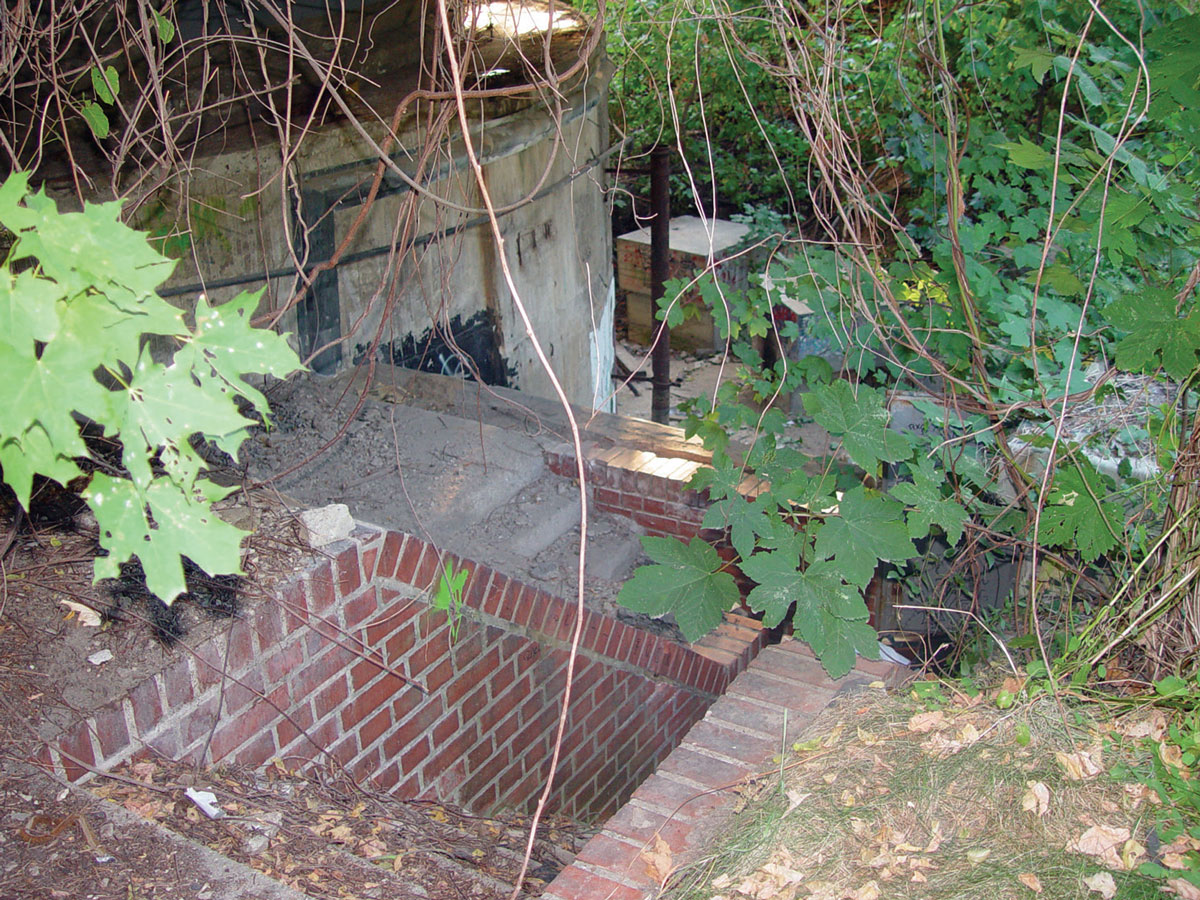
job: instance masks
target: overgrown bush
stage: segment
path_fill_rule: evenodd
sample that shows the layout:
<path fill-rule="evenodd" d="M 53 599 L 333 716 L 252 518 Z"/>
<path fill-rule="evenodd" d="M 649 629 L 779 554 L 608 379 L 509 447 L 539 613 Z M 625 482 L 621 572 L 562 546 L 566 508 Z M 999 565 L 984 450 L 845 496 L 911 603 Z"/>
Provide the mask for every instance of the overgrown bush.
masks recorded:
<path fill-rule="evenodd" d="M 935 1 L 872 20 L 868 4 L 827 5 L 816 29 L 804 8 L 778 0 L 768 4 L 778 55 L 763 66 L 787 90 L 792 117 L 807 134 L 817 227 L 787 236 L 757 288 L 744 296 L 708 289 L 758 403 L 741 404 L 736 386 L 697 406 L 687 426 L 716 450 L 714 468 L 696 480 L 716 500 L 705 525 L 728 526 L 739 567 L 758 584 L 747 600 L 771 625 L 788 616 L 835 676 L 875 646 L 861 592 L 881 564 L 910 560 L 930 535 L 951 548 L 950 576 L 1004 552 L 1026 564 L 1010 630 L 1028 634 L 1038 655 L 1049 657 L 1045 634 L 1058 628 L 1075 671 L 1168 619 L 1160 587 L 1163 523 L 1195 514 L 1171 489 L 1192 447 L 1200 325 L 1195 294 L 1200 255 L 1196 200 L 1199 184 L 1200 19 L 1173 4 L 1052 5 L 1020 2 L 947 7 Z M 652 544 L 656 567 L 640 571 L 621 596 L 626 604 L 658 614 L 698 605 L 704 615 L 684 614 L 693 633 L 713 625 L 734 596 L 720 561 L 694 545 Z M 766 368 L 750 339 L 759 334 L 786 344 L 800 337 L 794 323 L 776 324 L 776 309 L 811 310 L 806 337 L 836 349 L 851 380 L 822 381 L 821 364 L 779 361 Z M 839 439 L 846 457 L 813 462 L 788 443 L 783 412 L 761 405 L 804 387 L 804 412 Z M 898 390 L 925 416 L 922 428 L 889 429 L 890 399 Z M 759 434 L 744 460 L 724 452 L 730 430 L 753 425 Z M 748 469 L 771 486 L 751 503 L 735 491 Z M 1064 591 L 1043 593 L 1045 562 L 1068 574 Z M 1135 577 L 1142 584 L 1119 609 L 1104 604 Z M 1183 642 L 1164 663 L 1196 666 L 1191 647 Z M 673 578 L 690 584 L 689 593 L 660 591 Z M 1079 636 L 1099 615 L 1109 627 Z"/>

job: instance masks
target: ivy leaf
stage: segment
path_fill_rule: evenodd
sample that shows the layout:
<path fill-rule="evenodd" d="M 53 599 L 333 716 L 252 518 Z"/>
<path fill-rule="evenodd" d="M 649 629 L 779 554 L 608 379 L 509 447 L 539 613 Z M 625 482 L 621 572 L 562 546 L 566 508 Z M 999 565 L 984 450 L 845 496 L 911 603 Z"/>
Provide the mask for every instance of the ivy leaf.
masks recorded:
<path fill-rule="evenodd" d="M 1054 163 L 1054 156 L 1041 147 L 1031 142 L 1026 137 L 1021 137 L 1017 143 L 1009 142 L 1001 143 L 996 146 L 1007 151 L 1010 161 L 1016 166 L 1036 171 L 1052 168 Z"/>
<path fill-rule="evenodd" d="M 875 472 L 880 461 L 895 462 L 908 456 L 910 451 L 907 441 L 899 434 L 888 429 L 889 414 L 884 404 L 884 391 L 862 386 L 857 387 L 857 397 L 853 388 L 843 379 L 829 384 L 816 386 L 803 396 L 804 407 L 810 416 L 832 434 L 841 437 L 843 447 L 852 460 L 868 472 Z"/>
<path fill-rule="evenodd" d="M 688 642 L 697 640 L 721 622 L 724 614 L 738 602 L 740 595 L 731 574 L 720 570 L 722 562 L 715 549 L 697 537 L 687 545 L 674 538 L 645 536 L 641 540 L 645 551 L 656 564 L 639 567 L 621 589 L 617 599 L 623 605 L 632 610 L 654 616 L 672 614 Z"/>
<path fill-rule="evenodd" d="M 168 44 L 173 40 L 175 33 L 175 27 L 172 21 L 156 10 L 152 10 L 157 34 L 160 41 L 164 44 Z"/>
<path fill-rule="evenodd" d="M 110 125 L 107 116 L 99 104 L 92 101 L 84 102 L 81 112 L 85 120 L 95 137 L 101 141 L 109 135 Z"/>
<path fill-rule="evenodd" d="M 1077 549 L 1084 560 L 1091 562 L 1118 544 L 1117 533 L 1125 521 L 1123 509 L 1119 504 L 1103 500 L 1107 493 L 1103 478 L 1086 458 L 1081 458 L 1075 465 L 1064 464 L 1055 472 L 1054 482 L 1039 520 L 1037 539 L 1045 545 Z"/>
<path fill-rule="evenodd" d="M 1194 312 L 1182 318 L 1177 314 L 1175 299 L 1169 292 L 1158 288 L 1146 287 L 1137 295 L 1123 296 L 1108 306 L 1103 313 L 1112 325 L 1130 333 L 1117 344 L 1115 358 L 1118 366 L 1129 371 L 1144 371 L 1160 364 L 1174 380 L 1183 381 L 1197 365 L 1196 353 L 1200 346 L 1200 320 Z"/>
<path fill-rule="evenodd" d="M 102 72 L 98 66 L 93 66 L 90 72 L 92 86 L 98 98 L 106 105 L 112 105 L 119 90 L 119 76 L 117 70 L 112 66 L 107 66 Z"/>
<path fill-rule="evenodd" d="M 914 482 L 902 482 L 891 489 L 891 495 L 911 507 L 907 514 L 908 530 L 911 538 L 920 539 L 928 535 L 931 525 L 935 524 L 942 528 L 951 547 L 956 546 L 961 538 L 968 515 L 963 506 L 951 498 L 943 496 L 941 488 L 945 481 L 944 473 L 939 477 L 930 459 L 922 458 L 913 471 Z"/>
<path fill-rule="evenodd" d="M 815 548 L 818 558 L 834 560 L 843 579 L 853 584 L 866 587 L 879 561 L 902 561 L 916 556 L 917 552 L 903 518 L 903 505 L 863 486 L 858 486 L 846 492 L 839 503 L 837 514 L 827 517 L 817 534 Z"/>

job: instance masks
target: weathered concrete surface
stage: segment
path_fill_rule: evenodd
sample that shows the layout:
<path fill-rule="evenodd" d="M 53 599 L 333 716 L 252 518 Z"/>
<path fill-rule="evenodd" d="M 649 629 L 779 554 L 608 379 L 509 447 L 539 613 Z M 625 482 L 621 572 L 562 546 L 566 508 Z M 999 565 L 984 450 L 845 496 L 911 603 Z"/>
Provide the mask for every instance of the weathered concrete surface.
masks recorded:
<path fill-rule="evenodd" d="M 284 472 L 271 483 L 302 507 L 346 503 L 355 519 L 416 534 L 441 548 L 477 560 L 565 597 L 576 591 L 580 517 L 579 487 L 571 480 L 552 474 L 545 465 L 542 447 L 563 441 L 562 411 L 546 401 L 536 404 L 545 417 L 528 406 L 532 398 L 510 391 L 489 396 L 497 408 L 475 420 L 445 410 L 467 413 L 474 404 L 465 403 L 465 395 L 481 388 L 477 384 L 386 367 L 366 395 L 362 396 L 363 379 L 350 372 L 334 378 L 308 376 L 278 387 L 271 396 L 275 429 L 248 442 L 242 453 L 253 479 L 266 479 Z M 640 527 L 621 516 L 589 510 L 587 564 L 590 594 L 600 608 L 616 613 L 610 601 L 641 555 Z M 440 397 L 432 411 L 413 404 L 422 398 L 394 385 L 400 382 L 424 385 L 428 396 Z M 506 405 L 516 396 L 523 403 L 519 409 Z"/>

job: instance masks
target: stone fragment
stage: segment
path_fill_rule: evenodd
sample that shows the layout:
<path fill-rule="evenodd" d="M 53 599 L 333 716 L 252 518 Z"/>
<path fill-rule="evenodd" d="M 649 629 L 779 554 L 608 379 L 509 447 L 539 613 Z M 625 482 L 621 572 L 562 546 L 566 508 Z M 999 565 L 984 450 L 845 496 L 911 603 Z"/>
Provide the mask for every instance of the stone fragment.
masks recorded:
<path fill-rule="evenodd" d="M 331 504 L 320 508 L 305 510 L 299 515 L 306 532 L 305 537 L 310 546 L 316 549 L 349 537 L 354 527 L 354 521 L 350 514 L 348 507 L 344 504 Z"/>

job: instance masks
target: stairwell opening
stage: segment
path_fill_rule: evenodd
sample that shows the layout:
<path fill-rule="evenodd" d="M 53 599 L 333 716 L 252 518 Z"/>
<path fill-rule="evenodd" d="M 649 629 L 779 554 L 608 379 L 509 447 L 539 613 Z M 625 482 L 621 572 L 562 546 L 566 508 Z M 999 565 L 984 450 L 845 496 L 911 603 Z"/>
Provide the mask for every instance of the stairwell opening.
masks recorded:
<path fill-rule="evenodd" d="M 105 770 L 148 751 L 198 764 L 226 762 L 255 767 L 279 758 L 289 765 L 335 761 L 355 777 L 400 799 L 435 799 L 485 814 L 499 808 L 530 809 L 545 785 L 565 687 L 571 634 L 576 618 L 575 605 L 471 561 L 454 558 L 414 536 L 360 526 L 352 537 L 280 589 L 275 601 L 257 603 L 242 619 L 110 704 L 86 717 L 48 746 L 41 761 L 72 781 L 89 777 L 89 767 Z M 551 809 L 587 822 L 612 815 L 683 737 L 766 640 L 756 624 L 734 618 L 704 645 L 681 645 L 589 610 L 585 614 Z M 445 564 L 468 572 L 460 615 L 455 623 L 427 602 Z"/>

